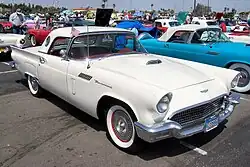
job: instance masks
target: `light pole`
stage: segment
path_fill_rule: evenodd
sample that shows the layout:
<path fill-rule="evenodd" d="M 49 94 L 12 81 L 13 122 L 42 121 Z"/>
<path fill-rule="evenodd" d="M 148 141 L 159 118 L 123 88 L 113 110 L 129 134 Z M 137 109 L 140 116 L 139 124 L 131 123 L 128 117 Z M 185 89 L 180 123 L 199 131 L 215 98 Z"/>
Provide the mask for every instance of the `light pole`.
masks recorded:
<path fill-rule="evenodd" d="M 208 13 L 207 13 L 209 16 L 210 8 L 210 0 L 208 0 Z"/>

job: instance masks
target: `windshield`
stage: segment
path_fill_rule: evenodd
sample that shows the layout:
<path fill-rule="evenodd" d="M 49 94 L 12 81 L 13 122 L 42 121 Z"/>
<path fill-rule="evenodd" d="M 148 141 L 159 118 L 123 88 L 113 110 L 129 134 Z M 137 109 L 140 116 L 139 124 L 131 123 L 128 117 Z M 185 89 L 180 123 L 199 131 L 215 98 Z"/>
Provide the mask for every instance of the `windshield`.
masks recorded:
<path fill-rule="evenodd" d="M 218 25 L 216 21 L 207 21 L 207 25 L 210 26 L 215 25 L 213 26 Z"/>
<path fill-rule="evenodd" d="M 196 39 L 204 43 L 213 42 L 231 42 L 229 38 L 220 30 L 222 29 L 216 28 L 210 28 L 206 29 L 203 29 L 196 31 L 196 35 L 194 37 L 196 36 L 198 39 Z"/>
<path fill-rule="evenodd" d="M 181 24 L 178 22 L 169 22 L 169 25 L 172 27 L 179 26 Z"/>
<path fill-rule="evenodd" d="M 82 35 L 75 38 L 71 47 L 70 52 L 71 57 L 76 59 L 81 58 L 86 58 L 89 54 L 89 58 L 98 58 L 116 55 L 132 54 L 139 53 L 146 53 L 146 51 L 138 41 L 133 33 L 129 32 L 113 32 L 115 33 L 109 32 L 111 33 L 100 34 Z"/>

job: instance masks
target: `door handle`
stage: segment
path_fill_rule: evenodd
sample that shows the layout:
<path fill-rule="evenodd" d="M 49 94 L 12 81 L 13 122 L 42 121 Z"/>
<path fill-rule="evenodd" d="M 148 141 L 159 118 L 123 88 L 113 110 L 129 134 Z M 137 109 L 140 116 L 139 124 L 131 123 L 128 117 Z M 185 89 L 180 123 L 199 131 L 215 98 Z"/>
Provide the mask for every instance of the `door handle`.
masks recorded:
<path fill-rule="evenodd" d="M 41 64 L 43 64 L 47 61 L 42 57 L 40 57 L 39 60 Z"/>

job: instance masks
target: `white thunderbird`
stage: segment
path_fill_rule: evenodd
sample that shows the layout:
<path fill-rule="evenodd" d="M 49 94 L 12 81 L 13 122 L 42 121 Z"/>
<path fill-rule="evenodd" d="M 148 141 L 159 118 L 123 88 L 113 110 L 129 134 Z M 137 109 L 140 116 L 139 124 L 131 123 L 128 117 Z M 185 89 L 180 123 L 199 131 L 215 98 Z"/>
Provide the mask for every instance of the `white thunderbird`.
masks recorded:
<path fill-rule="evenodd" d="M 21 41 L 19 40 L 25 37 L 25 35 L 14 34 L 8 33 L 1 33 L 0 36 L 0 58 L 8 56 L 10 56 L 11 52 L 10 44 L 11 45 L 15 45 L 17 41 Z"/>
<path fill-rule="evenodd" d="M 120 148 L 127 151 L 136 151 L 138 147 L 143 140 L 151 143 L 171 137 L 180 138 L 184 138 L 198 133 L 207 132 L 215 128 L 233 112 L 235 107 L 239 102 L 239 97 L 229 91 L 236 86 L 240 76 L 239 72 L 189 61 L 149 54 L 146 51 L 137 40 L 135 35 L 128 30 L 108 27 L 92 27 L 75 27 L 74 34 L 76 35 L 72 37 L 72 28 L 62 28 L 52 31 L 45 40 L 42 46 L 23 48 L 12 46 L 13 51 L 12 56 L 16 64 L 16 68 L 27 78 L 30 91 L 33 96 L 40 96 L 43 90 L 47 90 L 92 116 L 105 121 L 107 126 L 108 133 L 115 144 Z M 20 42 L 24 45 L 24 40 Z"/>

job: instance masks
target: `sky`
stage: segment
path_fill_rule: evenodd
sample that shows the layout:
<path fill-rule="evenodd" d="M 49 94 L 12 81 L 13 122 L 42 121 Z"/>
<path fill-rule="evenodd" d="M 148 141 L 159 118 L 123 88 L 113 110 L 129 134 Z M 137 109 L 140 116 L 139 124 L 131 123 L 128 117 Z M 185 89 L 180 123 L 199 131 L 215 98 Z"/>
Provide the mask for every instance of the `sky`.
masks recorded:
<path fill-rule="evenodd" d="M 177 12 L 181 10 L 186 10 L 184 11 L 190 10 L 191 7 L 193 7 L 193 0 L 108 0 L 108 7 L 112 7 L 112 4 L 116 3 L 116 8 L 119 10 L 125 9 L 125 10 L 133 8 L 133 9 L 142 10 L 150 9 L 151 2 L 152 3 L 154 4 L 154 9 L 158 9 L 162 8 L 169 9 L 167 8 L 175 9 Z M 209 1 L 210 5 L 214 11 L 221 11 L 226 7 L 231 8 L 229 9 L 234 8 L 238 11 L 250 11 L 250 0 L 202 0 L 197 0 L 197 3 L 208 4 L 208 1 Z M 77 8 L 90 6 L 94 8 L 101 7 L 102 1 L 103 0 L 56 0 L 59 1 L 59 6 L 63 6 L 69 8 Z M 32 3 L 42 5 L 52 5 L 54 0 L 0 0 L 0 2 L 9 3 L 12 1 L 15 3 Z"/>

